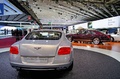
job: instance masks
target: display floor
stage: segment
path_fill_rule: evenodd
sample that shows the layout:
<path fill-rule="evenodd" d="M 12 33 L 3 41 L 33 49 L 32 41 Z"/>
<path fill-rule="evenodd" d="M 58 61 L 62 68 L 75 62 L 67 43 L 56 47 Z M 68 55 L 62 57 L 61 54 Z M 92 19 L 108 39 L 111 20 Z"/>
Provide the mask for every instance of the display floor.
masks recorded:
<path fill-rule="evenodd" d="M 23 73 L 20 73 L 18 72 L 10 66 L 9 59 L 9 52 L 0 53 L 0 66 L 1 64 L 0 71 L 1 71 L 0 75 L 0 79 L 120 79 L 120 65 L 119 61 L 118 61 L 115 59 L 106 55 L 102 54 L 98 52 L 95 52 L 82 49 L 78 49 L 80 47 L 83 47 L 81 46 L 77 46 L 74 48 L 74 63 L 73 70 L 69 72 L 61 71 L 62 72 L 58 71 L 27 71 Z M 77 49 L 76 47 L 77 47 L 78 47 Z"/>

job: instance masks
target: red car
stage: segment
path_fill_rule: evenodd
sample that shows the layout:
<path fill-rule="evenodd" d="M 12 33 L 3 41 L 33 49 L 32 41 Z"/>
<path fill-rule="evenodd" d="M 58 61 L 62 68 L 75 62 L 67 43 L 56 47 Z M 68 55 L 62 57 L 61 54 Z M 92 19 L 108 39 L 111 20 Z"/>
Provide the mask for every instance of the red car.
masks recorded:
<path fill-rule="evenodd" d="M 72 42 L 73 41 L 90 41 L 94 44 L 99 44 L 103 42 L 107 42 L 112 41 L 115 39 L 109 35 L 103 33 L 96 30 L 87 30 L 83 29 L 85 30 L 79 30 L 79 32 L 75 34 L 69 34 L 65 36 Z"/>

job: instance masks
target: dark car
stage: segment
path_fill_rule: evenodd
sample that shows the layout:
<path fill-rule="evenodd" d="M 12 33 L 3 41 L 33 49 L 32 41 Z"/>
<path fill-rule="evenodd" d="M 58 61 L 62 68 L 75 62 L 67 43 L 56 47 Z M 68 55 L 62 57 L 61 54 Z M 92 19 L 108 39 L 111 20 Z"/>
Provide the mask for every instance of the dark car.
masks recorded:
<path fill-rule="evenodd" d="M 87 30 L 83 29 L 85 30 L 78 30 L 80 31 L 75 34 L 67 34 L 66 36 L 71 42 L 74 41 L 90 41 L 94 44 L 99 44 L 103 42 L 108 42 L 113 40 L 113 38 L 109 35 L 108 35 L 96 30 Z"/>

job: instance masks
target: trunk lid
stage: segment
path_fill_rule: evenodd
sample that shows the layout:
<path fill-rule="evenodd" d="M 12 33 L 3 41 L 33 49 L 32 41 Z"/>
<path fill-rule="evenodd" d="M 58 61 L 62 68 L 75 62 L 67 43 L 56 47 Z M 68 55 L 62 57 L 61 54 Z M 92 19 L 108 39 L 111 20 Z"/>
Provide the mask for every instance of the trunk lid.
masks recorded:
<path fill-rule="evenodd" d="M 21 56 L 44 56 L 42 57 L 49 56 L 47 57 L 51 56 L 55 56 L 60 42 L 60 40 L 30 40 L 28 41 L 29 40 L 22 42 L 20 45 L 20 50 L 19 51 Z"/>

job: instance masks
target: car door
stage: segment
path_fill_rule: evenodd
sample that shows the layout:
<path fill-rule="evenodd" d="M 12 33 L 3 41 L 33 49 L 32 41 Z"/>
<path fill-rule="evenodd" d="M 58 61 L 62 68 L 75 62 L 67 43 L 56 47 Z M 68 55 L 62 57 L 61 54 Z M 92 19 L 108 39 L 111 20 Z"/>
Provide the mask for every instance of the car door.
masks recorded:
<path fill-rule="evenodd" d="M 79 41 L 84 40 L 85 40 L 86 36 L 85 31 L 87 30 L 80 30 L 75 36 L 74 38 Z"/>
<path fill-rule="evenodd" d="M 84 32 L 83 39 L 86 40 L 91 40 L 93 35 L 92 34 L 90 30 L 88 30 Z"/>

